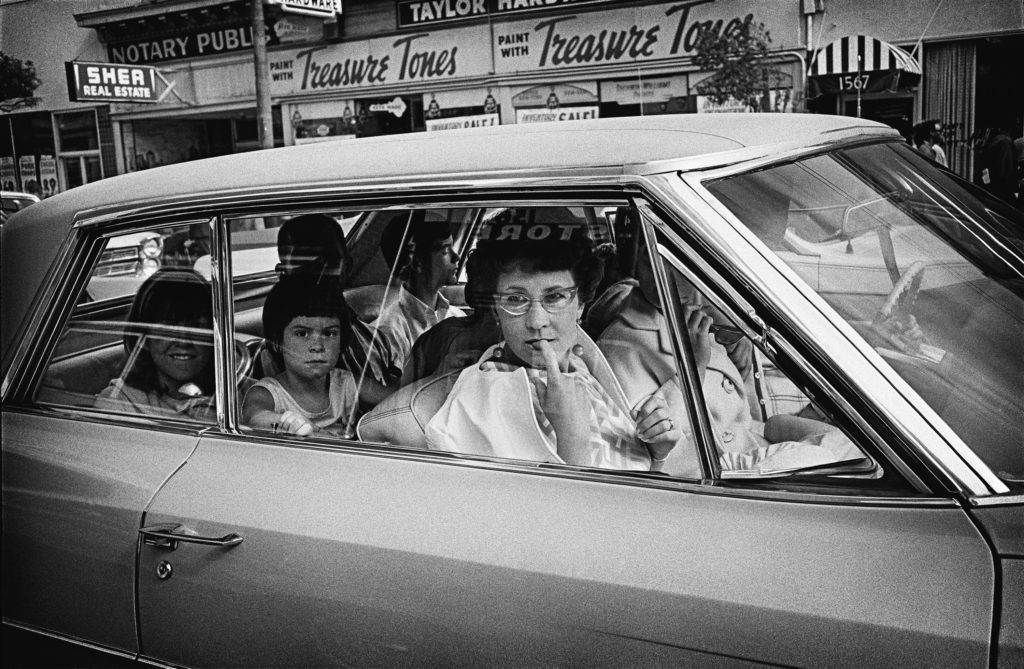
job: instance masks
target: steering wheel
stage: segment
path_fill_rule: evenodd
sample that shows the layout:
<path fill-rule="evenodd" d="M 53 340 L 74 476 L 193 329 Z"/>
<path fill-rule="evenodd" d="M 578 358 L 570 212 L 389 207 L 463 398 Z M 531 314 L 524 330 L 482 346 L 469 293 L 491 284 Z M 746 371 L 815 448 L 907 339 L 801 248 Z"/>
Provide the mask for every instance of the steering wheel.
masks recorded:
<path fill-rule="evenodd" d="M 925 337 L 912 313 L 924 275 L 925 264 L 918 260 L 906 270 L 896 283 L 872 322 L 872 330 L 888 344 L 902 352 L 909 353 L 918 353 L 921 345 L 927 343 Z"/>

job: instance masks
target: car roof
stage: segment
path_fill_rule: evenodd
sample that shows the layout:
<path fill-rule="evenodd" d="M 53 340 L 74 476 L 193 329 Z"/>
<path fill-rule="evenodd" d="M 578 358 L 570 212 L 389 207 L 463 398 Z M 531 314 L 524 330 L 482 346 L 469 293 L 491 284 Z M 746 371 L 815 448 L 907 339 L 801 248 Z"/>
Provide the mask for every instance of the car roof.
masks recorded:
<path fill-rule="evenodd" d="M 175 164 L 108 178 L 52 196 L 12 216 L 3 228 L 1 273 L 4 287 L 19 286 L 17 291 L 6 289 L 3 302 L 3 345 L 5 357 L 14 326 L 20 323 L 70 227 L 79 217 L 169 198 L 195 198 L 228 191 L 248 191 L 283 186 L 354 184 L 361 182 L 448 179 L 489 176 L 617 174 L 654 162 L 700 157 L 728 156 L 748 147 L 804 146 L 822 143 L 845 131 L 886 132 L 887 126 L 849 117 L 802 114 L 684 114 L 604 119 L 571 122 L 506 125 L 463 130 L 413 133 L 317 143 L 249 152 Z"/>
<path fill-rule="evenodd" d="M 3 190 L 0 193 L 0 197 L 5 198 L 20 198 L 18 199 L 26 198 L 38 201 L 41 199 L 36 195 L 24 192 Z"/>

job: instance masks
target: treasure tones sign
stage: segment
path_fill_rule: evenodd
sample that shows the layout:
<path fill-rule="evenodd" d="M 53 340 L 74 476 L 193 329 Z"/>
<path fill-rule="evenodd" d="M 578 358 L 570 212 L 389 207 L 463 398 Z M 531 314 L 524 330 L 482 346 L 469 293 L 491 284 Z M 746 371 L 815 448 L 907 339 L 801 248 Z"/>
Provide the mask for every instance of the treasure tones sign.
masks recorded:
<path fill-rule="evenodd" d="M 481 25 L 408 33 L 382 38 L 273 52 L 270 62 L 273 96 L 290 96 L 344 89 L 410 82 L 440 81 L 516 72 L 567 69 L 611 63 L 663 60 L 691 55 L 700 33 L 709 30 L 726 35 L 751 22 L 764 22 L 772 33 L 775 49 L 797 44 L 799 37 L 792 26 L 800 26 L 797 10 L 769 4 L 764 17 L 746 11 L 747 3 L 740 0 L 683 0 L 672 2 L 602 11 L 579 12 L 494 23 L 492 42 L 490 25 Z"/>

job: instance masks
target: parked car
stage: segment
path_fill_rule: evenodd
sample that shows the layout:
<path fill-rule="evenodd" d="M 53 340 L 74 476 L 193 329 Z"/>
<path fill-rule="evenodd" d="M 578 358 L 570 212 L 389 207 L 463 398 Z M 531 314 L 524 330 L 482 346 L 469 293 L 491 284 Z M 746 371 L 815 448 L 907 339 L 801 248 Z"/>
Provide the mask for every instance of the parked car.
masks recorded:
<path fill-rule="evenodd" d="M 647 116 L 392 136 L 226 156 L 114 177 L 57 195 L 14 215 L 2 230 L 3 623 L 147 663 L 178 666 L 549 665 L 1021 666 L 1024 652 L 1024 220 L 980 190 L 917 155 L 894 130 L 860 119 L 789 114 Z M 582 233 L 615 249 L 600 280 L 604 311 L 588 306 L 579 340 L 601 342 L 608 319 L 625 318 L 616 290 L 643 290 L 666 369 L 661 388 L 676 388 L 688 426 L 669 457 L 691 457 L 697 470 L 630 471 L 483 455 L 469 443 L 439 451 L 423 433 L 463 371 L 444 369 L 402 388 L 353 423 L 356 430 L 300 436 L 248 428 L 240 411 L 247 389 L 268 372 L 263 301 L 279 280 L 274 264 L 276 226 L 306 213 L 347 221 L 347 298 L 383 299 L 402 282 L 379 248 L 387 226 L 447 225 L 461 270 L 478 241 Z M 742 386 L 722 381 L 717 393 L 747 393 L 753 425 L 767 426 L 773 417 L 815 417 L 851 454 L 825 463 L 749 468 L 728 457 L 732 433 L 722 429 L 688 321 L 684 292 L 691 291 L 748 345 Z M 147 279 L 100 299 L 84 300 L 104 255 L 130 235 L 177 235 L 199 224 L 209 233 L 211 253 L 192 282 L 209 290 L 210 304 L 170 305 L 209 313 L 193 322 L 139 322 Z M 210 354 L 209 414 L 112 410 L 97 397 L 128 381 L 150 341 L 182 339 Z M 490 309 L 485 303 L 467 304 L 458 281 L 443 287 L 455 307 Z M 181 386 L 176 400 L 187 405 L 203 393 Z"/>
<path fill-rule="evenodd" d="M 6 191 L 0 191 L 0 224 L 2 224 L 14 213 L 32 204 L 41 201 L 38 196 L 29 193 Z"/>

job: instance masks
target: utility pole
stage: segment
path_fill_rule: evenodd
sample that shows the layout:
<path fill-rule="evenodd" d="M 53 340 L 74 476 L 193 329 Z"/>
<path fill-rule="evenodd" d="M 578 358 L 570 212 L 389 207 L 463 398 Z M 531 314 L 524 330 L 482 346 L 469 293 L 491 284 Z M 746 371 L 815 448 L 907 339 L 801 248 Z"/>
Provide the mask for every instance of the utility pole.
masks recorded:
<path fill-rule="evenodd" d="M 252 24 L 256 98 L 257 106 L 257 123 L 258 137 L 261 148 L 273 148 L 274 144 L 271 104 L 269 66 L 267 58 L 266 38 L 266 28 L 263 5 L 264 0 L 252 0 Z"/>

